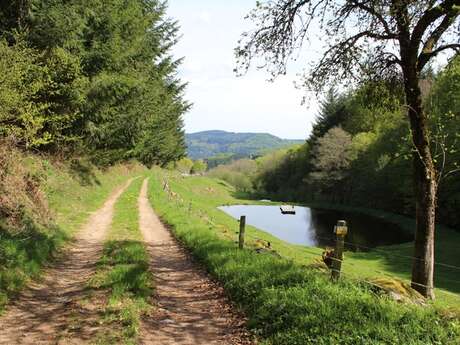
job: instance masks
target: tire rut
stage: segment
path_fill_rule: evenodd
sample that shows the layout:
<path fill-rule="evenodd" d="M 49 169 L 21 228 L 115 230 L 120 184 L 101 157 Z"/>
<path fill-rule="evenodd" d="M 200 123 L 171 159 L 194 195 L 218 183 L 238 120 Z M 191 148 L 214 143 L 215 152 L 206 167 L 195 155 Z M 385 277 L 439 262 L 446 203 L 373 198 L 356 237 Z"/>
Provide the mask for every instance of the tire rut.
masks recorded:
<path fill-rule="evenodd" d="M 114 205 L 118 198 L 130 184 L 133 179 L 129 179 L 123 186 L 116 189 L 105 202 L 103 206 L 90 217 L 86 224 L 77 234 L 72 244 L 60 254 L 61 257 L 46 270 L 39 282 L 34 282 L 19 295 L 8 307 L 5 314 L 0 319 L 0 344 L 80 344 L 90 342 L 99 328 L 97 308 L 88 308 L 80 306 L 80 301 L 84 301 L 87 295 L 86 283 L 95 270 L 97 261 L 100 257 L 102 252 L 104 239 L 113 217 Z"/>
<path fill-rule="evenodd" d="M 204 344 L 208 345 L 237 344 L 252 344 L 244 325 L 246 320 L 235 311 L 224 295 L 223 289 L 211 280 L 202 269 L 192 262 L 191 258 L 178 244 L 156 215 L 149 202 L 147 195 L 147 189 L 148 179 L 145 178 L 139 198 L 140 228 L 147 246 L 151 261 L 151 268 L 155 277 L 156 305 L 153 315 L 144 318 L 141 328 L 141 343 L 147 345 L 153 344 L 170 345 L 195 345 Z"/>

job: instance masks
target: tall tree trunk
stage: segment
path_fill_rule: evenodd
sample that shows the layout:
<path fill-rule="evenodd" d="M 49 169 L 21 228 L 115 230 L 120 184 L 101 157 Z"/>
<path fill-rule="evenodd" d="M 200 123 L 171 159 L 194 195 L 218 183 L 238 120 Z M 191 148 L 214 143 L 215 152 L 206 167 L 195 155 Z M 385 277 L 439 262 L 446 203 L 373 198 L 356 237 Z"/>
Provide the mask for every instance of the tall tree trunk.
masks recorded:
<path fill-rule="evenodd" d="M 430 149 L 429 136 L 427 125 L 427 119 L 422 107 L 421 91 L 418 82 L 418 74 L 413 68 L 412 70 L 406 70 L 405 89 L 408 112 L 414 148 L 413 158 L 414 186 L 416 202 L 416 226 L 414 255 L 412 273 L 412 287 L 426 297 L 434 299 L 433 283 L 434 267 L 434 247 L 435 219 L 437 186 L 436 171 Z"/>

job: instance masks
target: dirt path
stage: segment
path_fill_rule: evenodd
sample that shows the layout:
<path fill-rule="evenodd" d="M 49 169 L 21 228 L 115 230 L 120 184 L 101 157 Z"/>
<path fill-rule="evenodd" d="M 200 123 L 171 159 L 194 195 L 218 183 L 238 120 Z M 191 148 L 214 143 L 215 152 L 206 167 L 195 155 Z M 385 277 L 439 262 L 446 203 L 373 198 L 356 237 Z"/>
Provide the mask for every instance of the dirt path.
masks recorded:
<path fill-rule="evenodd" d="M 116 189 L 101 208 L 92 215 L 86 224 L 76 236 L 74 243 L 63 253 L 61 258 L 45 272 L 41 281 L 33 284 L 25 291 L 9 306 L 5 315 L 0 318 L 0 344 L 79 344 L 91 341 L 98 328 L 96 310 L 82 308 L 77 302 L 85 299 L 87 293 L 85 289 L 87 280 L 95 270 L 95 264 L 100 257 L 106 232 L 110 225 L 112 220 L 114 205 L 117 199 L 130 184 L 131 180 L 122 187 Z"/>
<path fill-rule="evenodd" d="M 147 178 L 143 184 L 139 198 L 140 220 L 140 227 L 151 257 L 151 265 L 155 280 L 156 298 L 157 304 L 154 316 L 144 319 L 141 334 L 142 344 L 181 345 L 204 345 L 251 344 L 244 326 L 244 319 L 235 313 L 223 294 L 223 290 L 211 281 L 204 272 L 192 263 L 191 259 L 180 247 L 160 221 L 152 209 L 147 197 Z"/>

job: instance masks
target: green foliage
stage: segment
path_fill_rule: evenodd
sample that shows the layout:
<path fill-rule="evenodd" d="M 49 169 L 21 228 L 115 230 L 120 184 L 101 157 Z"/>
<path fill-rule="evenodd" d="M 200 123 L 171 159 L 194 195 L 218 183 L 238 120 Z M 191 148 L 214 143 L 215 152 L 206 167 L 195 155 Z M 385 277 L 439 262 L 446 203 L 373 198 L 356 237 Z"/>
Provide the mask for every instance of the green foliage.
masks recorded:
<path fill-rule="evenodd" d="M 310 174 L 310 178 L 327 187 L 335 187 L 337 183 L 341 183 L 345 177 L 345 174 L 351 164 L 352 156 L 351 148 L 352 144 L 352 140 L 349 134 L 339 127 L 333 127 L 325 133 L 323 137 L 319 137 L 312 153 L 313 157 L 312 166 L 313 164 L 314 169 Z"/>
<path fill-rule="evenodd" d="M 290 199 L 295 195 L 304 195 L 303 185 L 299 185 L 299 181 L 303 179 L 309 170 L 310 164 L 308 160 L 310 156 L 310 144 L 306 143 L 300 147 L 291 149 L 287 151 L 280 150 L 261 157 L 257 160 L 258 164 L 258 171 L 255 175 L 254 180 L 255 190 L 262 195 L 268 194 L 271 198 L 276 195 L 286 199 Z"/>
<path fill-rule="evenodd" d="M 232 160 L 257 156 L 269 151 L 302 143 L 302 140 L 291 140 L 281 139 L 272 135 L 264 133 L 236 133 L 215 130 L 186 134 L 187 153 L 189 157 L 193 159 L 208 159 L 214 157 L 230 156 Z M 228 163 L 230 159 L 223 162 Z M 213 167 L 218 164 L 212 164 Z"/>
<path fill-rule="evenodd" d="M 239 159 L 238 156 L 230 153 L 226 153 L 228 154 L 219 154 L 216 156 L 211 157 L 206 159 L 207 165 L 208 165 L 208 169 L 211 169 L 216 167 L 220 165 L 228 164 L 235 160 Z"/>
<path fill-rule="evenodd" d="M 189 174 L 194 164 L 192 160 L 188 158 L 185 157 L 175 163 L 175 169 L 184 174 Z"/>
<path fill-rule="evenodd" d="M 257 169 L 257 164 L 254 160 L 246 159 L 241 159 L 230 163 L 226 165 L 221 165 L 215 168 L 211 169 L 208 173 L 208 175 L 225 181 L 229 183 L 237 189 L 238 191 L 247 193 L 248 192 L 253 192 L 252 179 Z"/>
<path fill-rule="evenodd" d="M 54 164 L 45 159 L 23 154 L 1 142 L 0 150 L 0 312 L 10 297 L 22 289 L 31 279 L 39 276 L 42 266 L 51 260 L 56 252 L 83 224 L 88 218 L 90 214 L 102 205 L 114 187 L 122 182 L 129 176 L 141 170 L 138 165 L 115 166 L 103 172 L 82 161 L 74 160 L 70 165 Z"/>
<path fill-rule="evenodd" d="M 168 202 L 166 194 L 158 192 L 164 173 L 156 170 L 157 179 L 151 181 L 149 198 L 161 216 L 171 227 L 177 237 L 223 286 L 232 299 L 246 312 L 249 328 L 260 337 L 263 344 L 393 344 L 401 343 L 414 344 L 456 344 L 459 335 L 458 319 L 446 317 L 435 308 L 404 305 L 374 295 L 369 288 L 344 279 L 337 284 L 330 283 L 329 276 L 309 269 L 293 260 L 285 260 L 272 255 L 257 254 L 250 245 L 246 250 L 238 250 L 234 242 L 235 237 L 232 225 L 236 228 L 237 224 L 227 216 L 215 209 L 216 205 L 228 202 L 241 204 L 241 200 L 233 200 L 222 190 L 226 189 L 213 180 L 200 177 L 181 179 L 170 176 L 171 187 L 185 199 L 185 207 L 180 207 L 174 202 Z M 286 245 L 261 232 L 254 233 L 252 227 L 247 228 L 248 233 L 267 236 L 276 248 L 286 246 L 285 255 L 301 252 L 299 247 Z M 193 200 L 193 208 L 199 209 L 200 213 L 188 211 L 188 202 Z M 211 226 L 207 217 L 200 217 L 203 211 L 214 219 Z M 211 196 L 207 191 L 211 186 L 215 190 Z M 227 232 L 220 230 L 230 227 Z"/>
<path fill-rule="evenodd" d="M 348 114 L 345 109 L 345 103 L 346 97 L 338 95 L 337 91 L 333 88 L 328 90 L 328 91 L 324 99 L 320 103 L 320 108 L 319 113 L 316 118 L 315 124 L 313 125 L 312 132 L 308 140 L 311 145 L 319 138 L 326 134 L 331 128 L 338 126 L 346 120 Z"/>
<path fill-rule="evenodd" d="M 50 134 L 43 130 L 47 120 L 44 114 L 48 108 L 48 104 L 41 104 L 34 101 L 39 95 L 44 86 L 44 68 L 38 65 L 38 54 L 34 51 L 28 48 L 22 43 L 18 43 L 14 46 L 10 47 L 5 40 L 0 40 L 0 133 L 1 137 L 13 137 L 22 145 L 27 148 L 37 146 L 46 143 L 50 140 Z"/>
<path fill-rule="evenodd" d="M 460 200 L 460 56 L 451 61 L 447 68 L 440 73 L 436 78 L 430 94 L 425 103 L 429 111 L 431 122 L 434 152 L 434 157 L 441 175 L 439 190 L 440 197 L 438 203 L 442 219 L 447 223 L 455 226 L 460 230 L 460 214 L 459 210 Z"/>
<path fill-rule="evenodd" d="M 193 163 L 193 165 L 191 171 L 192 174 L 200 174 L 204 173 L 207 169 L 207 163 L 202 160 L 195 160 Z"/>
<path fill-rule="evenodd" d="M 189 108 L 189 104 L 183 100 L 184 85 L 176 78 L 176 71 L 180 62 L 170 57 L 170 49 L 175 44 L 178 25 L 165 17 L 166 7 L 163 2 L 137 0 L 128 2 L 115 0 L 66 1 L 58 0 L 48 1 L 34 0 L 25 2 L 20 1 L 0 6 L 0 37 L 6 37 L 0 44 L 0 79 L 0 137 L 14 136 L 18 143 L 28 148 L 43 150 L 70 150 L 92 155 L 95 161 L 105 165 L 135 157 L 147 165 L 162 164 L 180 159 L 185 153 L 185 149 L 182 116 Z"/>

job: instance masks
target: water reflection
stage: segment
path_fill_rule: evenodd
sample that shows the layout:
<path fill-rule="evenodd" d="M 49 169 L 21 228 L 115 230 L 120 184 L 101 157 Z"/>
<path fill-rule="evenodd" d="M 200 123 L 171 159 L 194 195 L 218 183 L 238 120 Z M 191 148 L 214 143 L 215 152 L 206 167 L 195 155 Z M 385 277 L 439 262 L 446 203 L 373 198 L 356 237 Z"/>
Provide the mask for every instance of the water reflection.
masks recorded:
<path fill-rule="evenodd" d="M 412 241 L 412 236 L 401 230 L 397 225 L 369 216 L 358 214 L 296 206 L 296 215 L 282 215 L 278 206 L 244 205 L 235 205 L 233 206 L 223 206 L 218 208 L 237 219 L 242 215 L 246 215 L 246 222 L 277 237 L 289 243 L 310 246 L 328 246 L 333 245 L 333 228 L 337 220 L 342 219 L 347 220 L 349 231 L 345 241 L 348 242 L 347 249 L 364 251 L 368 248 L 385 245 L 397 244 Z"/>

